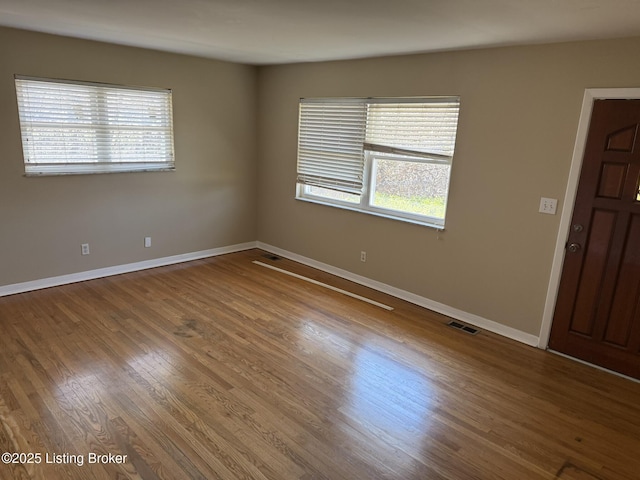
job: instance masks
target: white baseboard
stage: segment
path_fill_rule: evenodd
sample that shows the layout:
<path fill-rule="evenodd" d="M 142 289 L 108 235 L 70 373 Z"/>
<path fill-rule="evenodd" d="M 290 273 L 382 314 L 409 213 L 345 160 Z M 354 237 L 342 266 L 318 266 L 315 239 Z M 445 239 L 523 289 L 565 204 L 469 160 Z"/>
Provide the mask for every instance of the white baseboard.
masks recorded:
<path fill-rule="evenodd" d="M 537 336 L 518 330 L 468 312 L 463 311 L 412 293 L 344 270 L 279 248 L 262 242 L 257 241 L 258 248 L 343 278 L 423 307 L 436 312 L 472 325 L 531 346 L 537 347 L 539 340 Z"/>
<path fill-rule="evenodd" d="M 538 346 L 539 337 L 504 325 L 499 323 L 449 306 L 392 286 L 359 275 L 279 248 L 262 242 L 256 241 L 184 254 L 121 265 L 20 283 L 0 287 L 0 297 L 94 279 L 169 265 L 257 248 L 270 252 L 368 287 L 480 328 L 509 338 L 531 346 Z"/>
<path fill-rule="evenodd" d="M 0 286 L 0 297 L 15 294 L 94 279 L 153 268 L 226 254 L 251 249 L 257 247 L 257 242 L 248 242 L 239 244 L 172 256 L 127 264 L 103 268 L 82 272 L 3 286 Z"/>

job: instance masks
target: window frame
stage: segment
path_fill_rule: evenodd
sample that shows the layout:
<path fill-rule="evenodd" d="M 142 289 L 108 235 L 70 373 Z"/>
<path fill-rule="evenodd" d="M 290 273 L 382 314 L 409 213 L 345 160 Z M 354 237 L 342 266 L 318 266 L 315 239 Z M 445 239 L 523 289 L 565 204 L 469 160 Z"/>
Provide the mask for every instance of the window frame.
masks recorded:
<path fill-rule="evenodd" d="M 296 182 L 296 199 L 303 201 L 325 205 L 391 219 L 425 226 L 439 230 L 444 230 L 451 178 L 453 154 L 447 159 L 436 154 L 431 158 L 402 152 L 374 150 L 367 147 L 366 141 L 363 145 L 363 171 L 362 182 L 363 186 L 360 196 L 359 202 L 351 202 L 312 193 L 313 185 Z M 374 171 L 378 157 L 395 161 L 412 163 L 449 165 L 446 194 L 444 196 L 444 214 L 442 218 L 405 211 L 382 207 L 374 204 L 375 184 L 376 180 Z M 459 115 L 460 105 L 460 98 L 456 96 L 449 96 L 445 97 L 421 97 L 389 98 L 379 99 L 383 102 L 390 101 L 401 103 L 405 101 L 413 103 L 421 100 L 427 103 L 432 100 L 444 101 L 451 100 L 457 102 L 457 111 Z M 372 99 L 351 99 L 347 98 L 346 101 L 355 100 L 367 101 Z M 456 120 L 456 136 L 459 123 L 458 118 Z M 323 99 L 313 99 L 319 102 Z"/>
<path fill-rule="evenodd" d="M 42 176 L 171 171 L 175 171 L 175 160 L 172 89 L 131 86 L 73 80 L 14 75 L 25 176 Z M 35 90 L 45 92 L 35 101 L 29 98 Z M 52 137 L 61 139 L 66 133 L 70 142 L 51 141 Z M 85 158 L 82 153 L 73 152 L 73 148 L 89 150 Z M 81 112 L 74 119 L 70 118 L 74 109 Z M 76 103 L 76 94 L 78 99 L 82 97 L 86 103 Z M 149 143 L 152 154 L 143 146 Z M 55 99 L 56 89 L 60 92 L 60 98 Z M 38 148 L 43 152 L 38 159 Z M 46 99 L 47 95 L 58 102 Z M 56 155 L 56 148 L 62 152 Z M 37 119 L 42 114 L 45 119 Z"/>

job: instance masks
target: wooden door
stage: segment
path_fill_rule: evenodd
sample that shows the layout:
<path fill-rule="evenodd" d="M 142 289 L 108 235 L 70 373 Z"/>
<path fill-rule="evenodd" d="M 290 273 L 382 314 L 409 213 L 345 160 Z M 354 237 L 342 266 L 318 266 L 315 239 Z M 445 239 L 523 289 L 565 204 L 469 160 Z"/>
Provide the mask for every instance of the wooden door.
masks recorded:
<path fill-rule="evenodd" d="M 595 100 L 593 109 L 563 267 L 549 345 L 552 349 L 636 378 L 640 378 L 640 184 L 640 100 Z"/>

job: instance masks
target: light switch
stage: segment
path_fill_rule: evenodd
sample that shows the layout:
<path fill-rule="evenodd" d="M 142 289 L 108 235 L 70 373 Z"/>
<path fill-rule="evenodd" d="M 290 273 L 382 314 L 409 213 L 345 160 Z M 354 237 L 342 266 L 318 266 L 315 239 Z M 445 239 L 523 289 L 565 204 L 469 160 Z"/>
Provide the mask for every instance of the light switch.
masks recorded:
<path fill-rule="evenodd" d="M 539 211 L 541 213 L 549 214 L 554 215 L 556 214 L 557 203 L 557 199 L 542 197 L 541 196 Z"/>

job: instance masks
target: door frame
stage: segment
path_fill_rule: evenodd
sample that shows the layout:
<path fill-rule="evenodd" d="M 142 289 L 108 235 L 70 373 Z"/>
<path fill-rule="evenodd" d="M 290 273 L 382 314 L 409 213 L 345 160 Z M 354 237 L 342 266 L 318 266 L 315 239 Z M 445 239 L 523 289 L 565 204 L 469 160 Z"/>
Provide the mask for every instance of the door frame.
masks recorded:
<path fill-rule="evenodd" d="M 562 210 L 548 287 L 537 348 L 546 349 L 548 346 L 553 319 L 564 261 L 565 253 L 565 246 L 568 238 L 576 197 L 591 116 L 594 101 L 600 99 L 640 99 L 640 88 L 594 88 L 585 90 L 568 180 Z"/>

